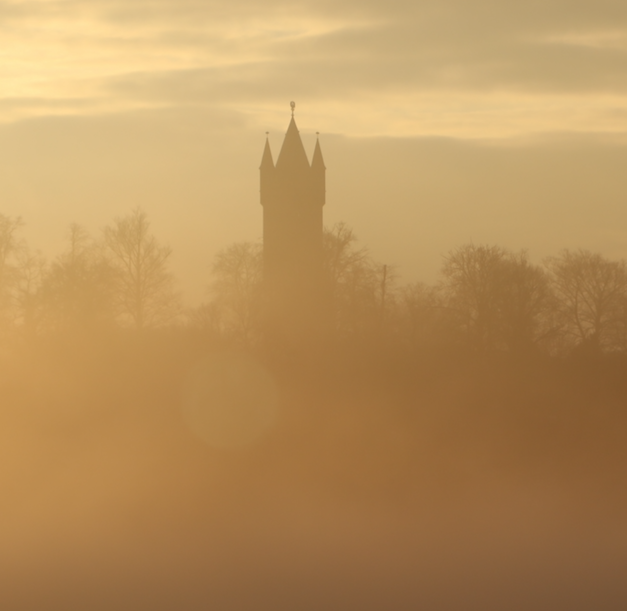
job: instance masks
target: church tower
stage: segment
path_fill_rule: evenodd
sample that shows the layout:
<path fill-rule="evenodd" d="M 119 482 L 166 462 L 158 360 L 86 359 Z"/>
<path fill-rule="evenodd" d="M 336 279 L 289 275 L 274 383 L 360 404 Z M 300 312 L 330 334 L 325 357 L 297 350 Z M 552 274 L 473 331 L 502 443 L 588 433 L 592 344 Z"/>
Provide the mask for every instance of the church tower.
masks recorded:
<path fill-rule="evenodd" d="M 292 102 L 292 116 L 280 152 L 275 165 L 267 138 L 260 168 L 260 191 L 263 210 L 263 271 L 268 320 L 274 331 L 292 337 L 302 337 L 320 326 L 325 306 L 322 259 L 323 221 L 322 209 L 325 202 L 325 168 L 319 143 L 317 140 L 311 164 L 308 159 L 294 117 L 294 103 Z"/>

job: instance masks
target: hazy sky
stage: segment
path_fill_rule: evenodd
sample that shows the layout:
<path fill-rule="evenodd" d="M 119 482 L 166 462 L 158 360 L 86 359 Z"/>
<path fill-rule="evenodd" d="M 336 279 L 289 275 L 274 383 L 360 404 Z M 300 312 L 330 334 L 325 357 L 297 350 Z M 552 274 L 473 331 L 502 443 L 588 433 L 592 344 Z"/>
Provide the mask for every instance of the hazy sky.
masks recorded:
<path fill-rule="evenodd" d="M 0 0 L 0 212 L 24 217 L 29 244 L 52 257 L 61 250 L 69 223 L 82 223 L 96 236 L 105 224 L 139 204 L 148 212 L 156 234 L 174 247 L 173 265 L 190 301 L 201 299 L 213 253 L 234 241 L 258 239 L 262 233 L 257 174 L 266 130 L 276 158 L 289 118 L 289 101 L 297 101 L 296 120 L 310 155 L 318 130 L 328 171 L 326 222 L 346 221 L 380 261 L 396 265 L 405 280 L 432 279 L 446 251 L 468 241 L 528 249 L 536 261 L 565 247 L 587 247 L 614 257 L 627 257 L 627 3 L 623 0 L 466 0 L 317 2 L 170 0 Z"/>

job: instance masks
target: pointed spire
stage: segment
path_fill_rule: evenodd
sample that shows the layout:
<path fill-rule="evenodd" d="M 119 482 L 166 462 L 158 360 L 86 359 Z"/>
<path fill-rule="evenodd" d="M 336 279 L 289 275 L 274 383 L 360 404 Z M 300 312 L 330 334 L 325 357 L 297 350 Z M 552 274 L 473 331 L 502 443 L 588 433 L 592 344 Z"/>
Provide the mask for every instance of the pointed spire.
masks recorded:
<path fill-rule="evenodd" d="M 313 170 L 320 169 L 324 170 L 325 169 L 324 161 L 322 156 L 320 144 L 317 138 L 314 152 L 311 166 Z"/>
<path fill-rule="evenodd" d="M 266 137 L 266 141 L 262 158 L 260 169 L 274 168 L 274 164 L 270 147 L 268 137 Z M 267 131 L 266 134 L 267 136 Z"/>
<path fill-rule="evenodd" d="M 277 169 L 286 168 L 292 169 L 303 168 L 309 168 L 309 162 L 295 122 L 294 117 L 292 117 L 276 164 Z"/>

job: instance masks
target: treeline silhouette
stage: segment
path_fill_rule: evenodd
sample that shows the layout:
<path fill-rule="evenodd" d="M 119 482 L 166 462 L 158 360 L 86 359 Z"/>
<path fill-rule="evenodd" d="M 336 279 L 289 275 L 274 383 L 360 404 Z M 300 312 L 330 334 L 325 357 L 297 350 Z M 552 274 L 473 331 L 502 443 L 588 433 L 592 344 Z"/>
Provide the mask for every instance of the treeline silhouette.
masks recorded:
<path fill-rule="evenodd" d="M 403 412 L 411 412 L 430 391 L 450 395 L 451 384 L 466 389 L 453 400 L 468 405 L 481 405 L 486 394 L 501 389 L 501 402 L 510 406 L 527 402 L 527 410 L 553 409 L 555 403 L 593 405 L 627 399 L 627 267 L 624 260 L 612 260 L 586 250 L 564 251 L 538 265 L 531 262 L 526 252 L 513 252 L 497 246 L 465 244 L 445 255 L 437 282 L 401 284 L 394 268 L 375 262 L 347 224 L 340 223 L 324 231 L 324 269 L 330 306 L 326 334 L 304 343 L 278 343 L 264 331 L 262 247 L 259 243 L 236 243 L 220 251 L 207 269 L 207 300 L 197 308 L 184 307 L 169 266 L 171 250 L 153 235 L 147 214 L 138 207 L 124 217 L 116 218 L 95 239 L 78 225 L 70 225 L 66 250 L 50 262 L 28 248 L 20 236 L 22 220 L 0 215 L 0 357 L 3 363 L 3 389 L 12 388 L 55 378 L 49 371 L 64 368 L 59 378 L 105 379 L 110 388 L 135 383 L 139 394 L 170 396 L 175 404 L 186 374 L 203 355 L 238 351 L 249 354 L 269 368 L 284 387 L 309 396 L 328 393 L 321 405 L 335 405 L 335 395 L 375 391 L 396 396 L 387 401 Z M 588 396 L 592 388 L 605 394 L 603 399 Z"/>
<path fill-rule="evenodd" d="M 333 344 L 402 354 L 447 352 L 477 356 L 500 355 L 532 356 L 617 355 L 627 353 L 627 266 L 625 260 L 613 260 L 586 250 L 565 250 L 537 265 L 531 262 L 526 251 L 515 252 L 496 246 L 465 244 L 445 255 L 437 283 L 400 284 L 394 268 L 374 261 L 345 223 L 325 229 L 323 249 L 325 277 L 331 305 L 328 339 Z M 137 207 L 127 216 L 115 219 L 95 240 L 79 225 L 70 225 L 66 250 L 50 262 L 29 248 L 20 237 L 21 219 L 0 215 L 0 340 L 6 347 L 21 339 L 55 334 L 169 330 L 195 334 L 207 341 L 256 348 L 269 339 L 264 336 L 261 243 L 236 243 L 219 252 L 208 270 L 207 301 L 197 308 L 184 308 L 168 263 L 172 251 L 152 234 L 147 214 Z"/>
<path fill-rule="evenodd" d="M 515 253 L 497 246 L 464 245 L 445 256 L 437 285 L 418 283 L 399 285 L 393 269 L 372 260 L 365 248 L 355 248 L 355 234 L 344 224 L 338 224 L 324 233 L 324 265 L 332 296 L 333 311 L 332 334 L 336 339 L 358 342 L 378 342 L 419 350 L 457 349 L 484 355 L 491 353 L 565 355 L 576 351 L 594 354 L 624 352 L 627 348 L 627 269 L 624 261 L 611 261 L 598 254 L 583 250 L 565 251 L 537 266 L 531 263 L 526 252 Z M 193 325 L 246 344 L 262 339 L 261 309 L 261 246 L 249 243 L 234 245 L 219 253 L 213 266 L 212 301 L 190 314 Z"/>

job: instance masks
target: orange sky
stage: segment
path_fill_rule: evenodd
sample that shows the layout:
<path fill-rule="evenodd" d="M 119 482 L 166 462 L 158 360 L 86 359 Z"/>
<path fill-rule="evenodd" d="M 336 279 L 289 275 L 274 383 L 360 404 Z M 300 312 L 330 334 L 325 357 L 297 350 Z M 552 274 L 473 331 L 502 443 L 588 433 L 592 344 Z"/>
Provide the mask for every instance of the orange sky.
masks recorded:
<path fill-rule="evenodd" d="M 83 223 L 95 236 L 113 218 L 140 204 L 148 213 L 158 236 L 174 248 L 173 265 L 190 302 L 201 300 L 213 253 L 234 241 L 260 238 L 261 212 L 258 200 L 258 169 L 265 131 L 270 131 L 275 157 L 289 119 L 289 100 L 297 101 L 297 120 L 308 152 L 319 130 L 328 172 L 327 222 L 346 221 L 380 261 L 397 266 L 404 279 L 432 280 L 444 253 L 469 240 L 527 249 L 536 261 L 562 248 L 583 246 L 617 258 L 627 256 L 627 213 L 624 206 L 627 116 L 627 3 L 615 0 L 498 2 L 470 0 L 363 2 L 211 2 L 195 0 L 0 1 L 0 195 L 3 213 L 23 216 L 28 243 L 51 257 L 60 251 L 69 223 Z"/>

